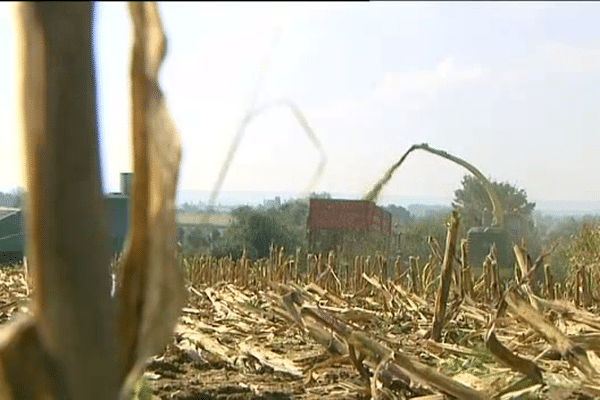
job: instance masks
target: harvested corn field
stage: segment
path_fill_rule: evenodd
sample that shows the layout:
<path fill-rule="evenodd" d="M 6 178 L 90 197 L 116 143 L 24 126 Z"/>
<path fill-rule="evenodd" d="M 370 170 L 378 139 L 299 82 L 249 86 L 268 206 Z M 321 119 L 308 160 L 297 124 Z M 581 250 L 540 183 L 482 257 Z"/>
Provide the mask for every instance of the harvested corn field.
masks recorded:
<path fill-rule="evenodd" d="M 598 226 L 575 236 L 555 229 L 551 218 L 541 226 L 524 189 L 492 179 L 466 160 L 423 143 L 411 146 L 361 200 L 351 199 L 408 140 L 430 139 L 462 154 L 497 177 L 523 179 L 537 200 L 595 200 L 593 173 L 598 156 L 582 150 L 595 149 L 588 114 L 596 105 L 573 101 L 599 89 L 574 75 L 600 72 L 589 59 L 598 55 L 587 38 L 545 37 L 549 24 L 535 17 L 543 31 L 525 32 L 535 24 L 504 20 L 498 30 L 513 43 L 483 35 L 481 27 L 493 27 L 501 10 L 494 6 L 487 21 L 482 13 L 404 9 L 392 11 L 341 10 L 265 10 L 218 15 L 207 9 L 169 8 L 167 21 L 174 34 L 169 42 L 155 2 L 128 2 L 131 39 L 128 106 L 105 93 L 126 94 L 106 60 L 118 61 L 125 32 L 114 18 L 97 18 L 93 2 L 19 3 L 13 14 L 17 89 L 4 103 L 16 105 L 16 119 L 6 126 L 11 138 L 19 127 L 23 160 L 5 150 L 4 183 L 15 184 L 19 168 L 24 186 L 2 212 L 0 261 L 26 263 L 0 270 L 0 325 L 0 399 L 391 399 L 473 399 L 596 398 L 600 397 Z M 449 189 L 454 178 L 444 170 L 406 165 L 407 180 L 393 187 L 391 179 L 410 152 L 421 149 L 464 167 L 475 178 L 464 176 L 453 200 L 451 219 L 443 222 L 418 203 L 419 221 L 397 201 L 384 209 L 373 203 L 388 194 L 430 196 Z M 267 35 L 271 21 L 273 49 L 281 36 L 285 53 L 264 55 L 257 81 L 217 176 L 211 176 L 232 118 L 240 113 L 238 94 L 251 84 L 230 66 L 247 69 Z M 247 205 L 233 209 L 216 204 L 223 189 L 257 187 L 282 193 L 307 180 L 302 199 L 281 205 L 279 194 L 256 210 Z M 111 213 L 106 213 L 103 172 L 131 160 L 132 169 L 119 192 L 110 193 Z M 207 204 L 183 205 L 199 212 L 192 218 L 178 218 L 177 199 L 183 192 L 206 188 L 215 182 Z M 256 117 L 284 105 L 310 142 L 301 144 L 291 128 Z M 232 161 L 250 122 L 273 137 L 257 137 L 250 158 Z M 107 144 L 105 130 L 121 137 L 126 118 L 130 121 L 130 160 L 123 158 L 123 144 Z M 571 241 L 550 264 L 542 251 L 559 244 L 562 237 Z M 215 208 L 232 213 L 225 226 L 208 223 Z M 162 72 L 166 86 L 158 84 L 168 47 L 174 50 L 171 66 Z M 313 164 L 308 143 L 319 157 L 312 177 L 302 174 Z M 314 193 L 317 188 L 354 194 L 334 199 L 328 192 Z M 470 54 L 450 44 L 482 46 Z M 106 45 L 95 39 L 105 30 L 113 35 Z M 507 51 L 525 42 L 529 55 Z M 121 252 L 123 258 L 108 269 L 110 255 Z M 584 26 L 586 20 L 572 21 L 562 31 Z M 565 20 L 568 15 L 559 9 L 552 20 Z M 515 26 L 520 35 L 507 35 L 506 26 Z M 275 71 L 266 68 L 270 58 L 277 59 Z M 169 103 L 177 110 L 177 122 L 171 117 Z M 429 191 L 430 177 L 441 184 Z M 95 28 L 97 21 L 108 21 L 105 28 Z"/>
<path fill-rule="evenodd" d="M 361 399 L 523 398 L 574 399 L 594 398 L 600 395 L 600 360 L 596 352 L 600 349 L 600 317 L 594 312 L 593 295 L 588 287 L 590 273 L 584 268 L 579 269 L 565 290 L 526 279 L 544 260 L 532 263 L 523 250 L 517 247 L 518 272 L 518 279 L 506 285 L 495 280 L 493 252 L 482 275 L 469 283 L 470 269 L 450 263 L 434 252 L 423 268 L 415 259 L 406 269 L 399 260 L 388 269 L 384 257 L 356 258 L 352 267 L 339 262 L 332 252 L 327 257 L 310 255 L 301 263 L 298 252 L 289 258 L 281 251 L 273 250 L 270 258 L 253 262 L 244 257 L 237 261 L 207 257 L 187 258 L 181 262 L 187 273 L 187 304 L 183 309 L 172 341 L 161 355 L 149 360 L 144 377 L 138 384 L 138 398 L 185 399 Z M 7 321 L 18 311 L 28 313 L 29 290 L 23 270 L 3 270 L 2 320 Z M 442 289 L 448 287 L 446 299 Z"/>

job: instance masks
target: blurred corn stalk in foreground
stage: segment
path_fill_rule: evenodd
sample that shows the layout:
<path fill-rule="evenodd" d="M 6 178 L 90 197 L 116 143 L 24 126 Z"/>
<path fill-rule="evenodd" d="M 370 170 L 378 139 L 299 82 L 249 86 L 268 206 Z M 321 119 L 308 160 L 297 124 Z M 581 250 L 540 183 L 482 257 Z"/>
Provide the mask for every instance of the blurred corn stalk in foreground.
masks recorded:
<path fill-rule="evenodd" d="M 0 338 L 0 399 L 103 399 L 128 398 L 146 359 L 161 350 L 169 340 L 183 302 L 183 280 L 176 263 L 174 199 L 181 153 L 179 141 L 157 82 L 157 74 L 166 52 L 166 42 L 155 3 L 128 3 L 134 29 L 132 68 L 132 129 L 135 173 L 129 235 L 123 262 L 122 279 L 114 301 L 110 296 L 109 264 L 99 162 L 95 76 L 91 37 L 94 4 L 87 2 L 35 2 L 16 4 L 16 18 L 19 29 L 20 106 L 27 160 L 26 172 L 29 195 L 26 206 L 27 252 L 35 287 L 35 312 L 33 318 L 25 318 L 3 329 Z"/>

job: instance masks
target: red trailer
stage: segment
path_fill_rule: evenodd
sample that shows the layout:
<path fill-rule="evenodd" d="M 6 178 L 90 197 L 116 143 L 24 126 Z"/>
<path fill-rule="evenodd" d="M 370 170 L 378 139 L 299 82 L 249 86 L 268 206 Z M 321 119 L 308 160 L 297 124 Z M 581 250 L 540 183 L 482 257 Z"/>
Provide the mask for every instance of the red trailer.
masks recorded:
<path fill-rule="evenodd" d="M 337 246 L 359 248 L 366 244 L 365 239 L 369 237 L 369 242 L 377 251 L 387 252 L 390 243 L 392 219 L 391 213 L 377 206 L 373 202 L 365 200 L 318 199 L 310 199 L 309 214 L 307 222 L 309 237 L 309 251 L 318 251 L 339 250 Z"/>

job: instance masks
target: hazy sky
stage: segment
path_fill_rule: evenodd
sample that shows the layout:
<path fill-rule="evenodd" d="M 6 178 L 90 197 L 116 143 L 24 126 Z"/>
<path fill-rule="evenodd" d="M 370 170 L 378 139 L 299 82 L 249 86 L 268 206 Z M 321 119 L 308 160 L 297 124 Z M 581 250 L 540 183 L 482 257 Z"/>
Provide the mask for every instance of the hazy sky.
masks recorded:
<path fill-rule="evenodd" d="M 524 187 L 532 201 L 600 199 L 600 15 L 599 2 L 543 2 L 316 3 L 167 3 L 158 4 L 168 39 L 168 51 L 160 80 L 184 147 L 179 189 L 210 190 L 214 184 L 232 139 L 258 82 L 260 67 L 268 58 L 268 67 L 259 88 L 258 105 L 285 97 L 298 105 L 322 143 L 329 161 L 315 191 L 344 192 L 359 198 L 411 144 L 424 142 L 470 161 L 488 176 Z M 129 121 L 129 57 L 131 42 L 131 26 L 125 3 L 98 3 L 95 18 L 95 40 L 101 146 L 104 188 L 108 191 L 118 190 L 119 172 L 131 169 Z M 249 125 L 222 189 L 301 193 L 306 188 L 320 156 L 289 111 L 281 106 L 264 113 Z M 9 3 L 0 3 L 0 42 L 8 61 L 0 65 L 0 140 L 4 149 L 0 158 L 0 189 L 20 184 L 22 162 L 15 118 L 15 48 Z M 389 196 L 451 197 L 464 172 L 459 166 L 427 153 L 413 153 L 383 193 Z"/>

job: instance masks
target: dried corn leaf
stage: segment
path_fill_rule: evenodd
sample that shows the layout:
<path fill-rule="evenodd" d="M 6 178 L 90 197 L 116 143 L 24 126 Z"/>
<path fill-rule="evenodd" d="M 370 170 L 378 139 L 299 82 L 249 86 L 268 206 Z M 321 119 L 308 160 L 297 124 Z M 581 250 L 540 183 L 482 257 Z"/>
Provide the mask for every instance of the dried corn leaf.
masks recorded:
<path fill-rule="evenodd" d="M 176 250 L 176 232 L 174 202 L 181 152 L 179 140 L 170 118 L 164 98 L 158 84 L 157 75 L 166 53 L 166 40 L 155 3 L 132 2 L 128 4 L 134 27 L 134 39 L 131 71 L 132 83 L 134 175 L 130 225 L 122 269 L 122 285 L 117 293 L 118 311 L 120 370 L 121 379 L 127 378 L 125 391 L 129 390 L 148 357 L 162 350 L 171 337 L 182 306 L 184 289 L 182 275 L 177 265 Z"/>
<path fill-rule="evenodd" d="M 297 367 L 292 360 L 290 360 L 264 348 L 256 346 L 252 346 L 247 343 L 242 343 L 240 346 L 240 351 L 244 354 L 249 355 L 255 358 L 265 365 L 276 371 L 284 372 L 298 378 L 304 377 L 301 368 Z"/>
<path fill-rule="evenodd" d="M 309 316 L 325 326 L 333 330 L 345 340 L 351 348 L 350 355 L 362 375 L 366 375 L 360 365 L 362 358 L 369 361 L 376 367 L 380 369 L 382 362 L 385 366 L 385 371 L 401 380 L 406 379 L 406 375 L 419 382 L 461 399 L 484 399 L 489 397 L 485 394 L 470 388 L 440 373 L 434 369 L 408 357 L 399 351 L 394 352 L 385 346 L 370 338 L 364 333 L 356 331 L 323 310 L 304 306 L 299 313 L 303 316 Z M 356 360 L 353 354 L 354 350 L 360 358 Z"/>
<path fill-rule="evenodd" d="M 393 352 L 388 348 L 369 338 L 363 332 L 353 332 L 347 341 L 356 349 L 379 361 L 383 361 L 389 358 L 392 362 L 389 363 L 388 372 L 403 378 L 406 374 L 416 381 L 434 388 L 442 392 L 456 397 L 460 399 L 487 399 L 488 397 L 485 393 L 472 389 L 467 386 L 448 377 L 434 369 L 419 362 L 397 351 Z"/>
<path fill-rule="evenodd" d="M 29 320 L 5 330 L 1 347 L 3 396 L 19 399 L 76 398 L 115 399 L 117 392 L 113 339 L 113 319 L 110 294 L 109 264 L 99 163 L 91 32 L 93 4 L 85 2 L 30 2 L 18 4 L 16 15 L 19 27 L 20 106 L 27 162 L 26 169 L 28 195 L 25 211 L 28 263 L 34 278 L 36 309 L 35 322 Z"/>
<path fill-rule="evenodd" d="M 187 329 L 181 326 L 177 326 L 176 333 L 181 340 L 186 340 L 196 346 L 198 346 L 217 357 L 221 360 L 229 364 L 233 363 L 234 350 L 221 344 L 210 335 L 206 335 L 202 333 Z"/>
<path fill-rule="evenodd" d="M 571 365 L 577 368 L 588 377 L 588 379 L 594 380 L 598 379 L 598 373 L 591 365 L 584 350 L 581 347 L 574 345 L 572 341 L 555 326 L 549 322 L 538 312 L 516 294 L 514 290 L 509 290 L 505 295 L 504 299 L 510 310 L 540 334 L 541 334 L 548 343 L 565 358 L 568 360 Z"/>
<path fill-rule="evenodd" d="M 498 340 L 495 334 L 495 328 L 493 324 L 492 326 L 488 331 L 485 338 L 486 347 L 503 363 L 516 371 L 520 372 L 529 378 L 535 383 L 543 383 L 543 379 L 541 371 L 537 365 L 530 360 L 525 359 L 513 353 L 501 343 Z"/>
<path fill-rule="evenodd" d="M 446 246 L 440 274 L 441 278 L 441 283 L 438 289 L 436 300 L 435 314 L 433 320 L 431 337 L 436 341 L 440 341 L 445 320 L 447 303 L 449 294 L 451 276 L 453 270 L 452 266 L 454 258 L 459 222 L 458 212 L 453 210 L 451 219 L 448 228 L 446 238 Z"/>

